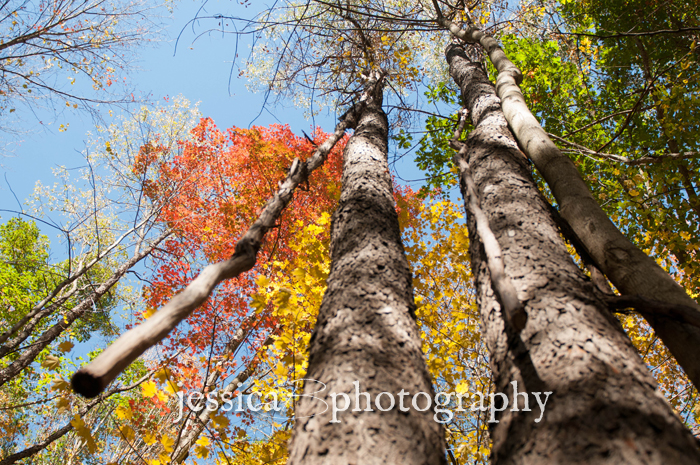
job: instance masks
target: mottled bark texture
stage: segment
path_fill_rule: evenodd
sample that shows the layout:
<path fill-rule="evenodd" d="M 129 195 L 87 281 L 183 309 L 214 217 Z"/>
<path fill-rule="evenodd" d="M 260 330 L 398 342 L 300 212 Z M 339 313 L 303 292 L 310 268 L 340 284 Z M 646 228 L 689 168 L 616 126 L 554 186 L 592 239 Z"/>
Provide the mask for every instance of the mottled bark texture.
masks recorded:
<path fill-rule="evenodd" d="M 325 383 L 325 389 L 317 382 L 306 381 L 303 394 L 317 398 L 302 397 L 296 408 L 296 422 L 290 449 L 289 464 L 445 464 L 443 427 L 434 421 L 432 407 L 421 413 L 411 406 L 411 397 L 418 392 L 426 393 L 434 400 L 431 380 L 422 355 L 420 334 L 415 321 L 412 276 L 401 241 L 387 158 L 388 119 L 381 108 L 381 94 L 379 90 L 364 108 L 356 131 L 345 148 L 341 197 L 331 225 L 331 268 L 324 297 L 310 345 L 309 369 L 305 378 Z M 336 415 L 339 423 L 332 423 L 332 393 L 349 395 L 350 407 Z M 393 409 L 383 412 L 376 408 L 376 397 L 383 392 L 391 393 L 396 401 Z M 359 405 L 355 404 L 355 382 L 359 382 L 359 392 L 368 392 L 372 411 L 367 411 L 366 396 L 359 396 Z M 408 412 L 400 411 L 398 394 L 403 390 L 411 394 L 403 400 Z M 380 406 L 389 408 L 390 398 L 383 394 Z M 336 404 L 341 409 L 345 404 L 343 396 L 337 395 Z M 426 408 L 426 396 L 420 396 L 418 408 Z"/>
<path fill-rule="evenodd" d="M 468 137 L 468 161 L 483 210 L 501 246 L 507 275 L 511 279 L 528 314 L 528 321 L 520 335 L 515 334 L 504 322 L 491 285 L 482 244 L 476 232 L 473 215 L 469 215 L 470 250 L 482 320 L 484 338 L 490 351 L 496 391 L 507 393 L 512 404 L 512 382 L 516 381 L 519 392 L 551 392 L 541 422 L 535 422 L 541 411 L 533 395 L 527 398 L 531 411 L 511 411 L 511 405 L 498 417 L 491 432 L 493 441 L 492 464 L 700 464 L 700 454 L 694 439 L 657 390 L 654 381 L 620 326 L 596 295 L 593 286 L 572 260 L 531 175 L 525 156 L 521 153 L 500 108 L 500 102 L 481 65 L 469 62 L 461 47 L 453 45 L 448 48 L 447 56 L 451 74 L 462 90 L 462 95 L 475 127 Z M 519 408 L 524 408 L 524 397 L 519 395 Z"/>
<path fill-rule="evenodd" d="M 639 296 L 693 308 L 700 315 L 700 305 L 654 260 L 633 244 L 612 222 L 594 198 L 573 162 L 559 150 L 543 130 L 539 123 L 529 110 L 518 85 L 519 70 L 508 60 L 495 39 L 480 32 L 471 34 L 472 40 L 477 38 L 489 55 L 499 72 L 496 87 L 505 116 L 522 149 L 530 158 L 550 188 L 558 204 L 560 214 L 569 224 L 595 264 L 608 278 L 622 294 Z M 696 388 L 700 389 L 700 358 L 697 354 L 700 346 L 700 329 L 689 324 L 659 315 L 655 316 L 645 313 L 645 318 L 684 370 Z"/>
<path fill-rule="evenodd" d="M 436 21 L 456 38 L 468 43 L 480 43 L 498 72 L 496 89 L 505 117 L 521 148 L 527 154 L 549 186 L 559 206 L 559 213 L 569 224 L 597 268 L 602 271 L 621 293 L 627 295 L 637 295 L 647 298 L 692 308 L 700 315 L 700 306 L 669 274 L 618 230 L 594 198 L 573 162 L 551 141 L 527 106 L 518 84 L 522 81 L 522 73 L 507 57 L 495 39 L 471 23 L 466 30 L 443 16 L 437 1 L 433 0 L 437 16 Z M 684 370 L 696 388 L 700 390 L 700 359 L 697 355 L 700 344 L 700 329 L 688 323 L 664 316 L 645 313 L 645 318 Z"/>

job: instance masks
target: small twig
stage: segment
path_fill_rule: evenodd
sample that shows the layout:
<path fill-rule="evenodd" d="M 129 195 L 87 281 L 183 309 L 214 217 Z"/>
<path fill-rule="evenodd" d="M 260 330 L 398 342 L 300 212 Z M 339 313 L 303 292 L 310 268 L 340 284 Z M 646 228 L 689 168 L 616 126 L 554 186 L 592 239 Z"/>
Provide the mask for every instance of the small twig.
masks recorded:
<path fill-rule="evenodd" d="M 308 142 L 312 143 L 310 144 L 315 148 L 317 148 L 317 144 L 315 142 L 306 132 L 302 130 L 303 135 L 304 135 Z"/>

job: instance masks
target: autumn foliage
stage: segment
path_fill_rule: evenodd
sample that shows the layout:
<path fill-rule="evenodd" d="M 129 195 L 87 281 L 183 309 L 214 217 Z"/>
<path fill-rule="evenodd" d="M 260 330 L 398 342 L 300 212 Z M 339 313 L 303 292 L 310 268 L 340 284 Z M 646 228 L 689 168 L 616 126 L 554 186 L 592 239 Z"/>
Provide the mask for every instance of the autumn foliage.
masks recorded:
<path fill-rule="evenodd" d="M 294 135 L 288 127 L 276 125 L 269 128 L 255 127 L 251 129 L 232 128 L 224 132 L 219 130 L 210 119 L 202 119 L 189 140 L 182 142 L 178 153 L 167 161 L 157 144 L 143 147 L 133 168 L 150 176 L 149 195 L 168 199 L 160 217 L 175 230 L 175 237 L 165 243 L 156 257 L 157 265 L 152 282 L 146 291 L 146 302 L 149 309 L 159 308 L 196 276 L 203 265 L 224 260 L 232 255 L 237 240 L 254 221 L 261 208 L 277 189 L 277 182 L 282 179 L 295 157 L 306 158 L 315 150 L 312 142 Z M 223 283 L 210 299 L 165 343 L 169 351 L 186 345 L 190 354 L 208 352 L 212 343 L 212 334 L 226 335 L 238 328 L 249 313 L 249 301 L 256 285 L 250 275 Z M 275 260 L 290 259 L 298 253 L 290 247 L 290 232 L 295 221 L 312 222 L 323 213 L 330 210 L 338 194 L 343 142 L 331 152 L 325 165 L 315 173 L 306 189 L 298 192 L 292 205 L 283 215 L 277 228 L 271 231 L 258 257 L 258 264 L 262 267 Z M 254 334 L 264 336 L 275 323 L 269 315 L 262 314 L 254 321 Z M 196 373 L 202 365 L 197 359 L 179 364 L 179 369 Z M 214 343 L 214 354 L 226 341 L 224 337 L 218 337 Z M 322 141 L 326 135 L 319 131 L 314 134 L 315 140 Z"/>

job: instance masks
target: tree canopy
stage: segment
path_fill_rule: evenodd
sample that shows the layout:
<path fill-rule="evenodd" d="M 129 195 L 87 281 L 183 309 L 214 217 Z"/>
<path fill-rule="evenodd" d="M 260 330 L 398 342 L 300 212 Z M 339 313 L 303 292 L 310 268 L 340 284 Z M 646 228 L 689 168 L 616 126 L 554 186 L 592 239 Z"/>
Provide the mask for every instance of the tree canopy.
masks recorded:
<path fill-rule="evenodd" d="M 318 1 L 277 3 L 245 18 L 225 13 L 199 18 L 251 45 L 250 54 L 236 61 L 251 90 L 263 90 L 270 111 L 286 101 L 305 108 L 309 115 L 336 114 L 335 128 L 313 127 L 301 136 L 283 124 L 222 129 L 183 98 L 141 108 L 95 130 L 83 155 L 87 166 L 78 173 L 60 170 L 55 186 L 38 185 L 28 210 L 5 215 L 0 230 L 0 464 L 21 463 L 301 463 L 352 460 L 356 451 L 338 450 L 338 441 L 380 454 L 405 440 L 405 427 L 416 440 L 409 459 L 457 464 L 502 463 L 569 452 L 582 463 L 609 449 L 607 460 L 635 460 L 646 422 L 663 432 L 648 441 L 649 461 L 663 463 L 665 447 L 692 463 L 700 430 L 697 352 L 700 293 L 698 169 L 699 5 L 683 1 L 482 2 Z M 5 8 L 6 37 L 1 44 L 3 112 L 21 102 L 34 107 L 34 96 L 89 108 L 91 99 L 53 83 L 61 73 L 84 74 L 97 89 L 109 88 L 129 63 L 123 51 L 142 42 L 149 18 L 145 3 L 30 3 Z M 377 392 L 399 380 L 427 380 L 426 392 L 454 395 L 425 413 L 401 415 L 394 432 L 345 403 L 346 440 L 324 422 L 332 411 L 309 413 L 312 381 L 322 379 L 348 399 L 358 392 L 342 379 L 347 374 L 363 379 L 383 416 Z M 552 398 L 547 408 L 517 411 L 517 381 Z M 412 157 L 424 179 L 410 187 L 389 170 L 400 157 Z M 516 411 L 496 408 L 495 398 L 512 394 Z M 58 229 L 63 242 L 48 241 L 46 224 Z M 637 431 L 635 439 L 617 441 L 619 431 Z M 606 421 L 610 444 L 599 441 Z"/>

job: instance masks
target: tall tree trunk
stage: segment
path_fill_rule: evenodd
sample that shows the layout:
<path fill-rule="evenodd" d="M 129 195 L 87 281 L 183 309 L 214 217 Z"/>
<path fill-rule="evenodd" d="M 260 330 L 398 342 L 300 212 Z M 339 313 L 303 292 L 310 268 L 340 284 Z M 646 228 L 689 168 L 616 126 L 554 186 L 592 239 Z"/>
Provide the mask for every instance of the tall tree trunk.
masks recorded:
<path fill-rule="evenodd" d="M 420 334 L 416 324 L 411 272 L 402 246 L 387 160 L 388 122 L 382 107 L 382 85 L 377 83 L 359 118 L 359 126 L 345 148 L 341 198 L 331 226 L 331 271 L 310 347 L 309 365 L 303 394 L 316 398 L 302 397 L 296 408 L 296 423 L 291 443 L 289 464 L 444 464 L 445 460 L 443 429 L 434 419 L 431 407 L 421 412 L 412 407 L 411 398 L 420 391 L 434 398 L 431 380 L 422 355 Z M 382 392 L 390 392 L 396 403 L 393 409 L 380 412 L 376 405 L 377 397 Z M 334 393 L 337 408 L 345 407 L 344 393 L 351 405 L 333 419 L 333 397 Z M 366 396 L 360 395 L 356 405 L 356 391 L 369 394 L 372 411 L 367 411 Z M 408 411 L 399 410 L 399 392 L 411 393 L 402 399 Z M 380 405 L 387 410 L 391 400 L 385 393 L 380 399 Z M 417 397 L 418 408 L 425 408 L 426 395 Z"/>
<path fill-rule="evenodd" d="M 512 72 L 501 73 L 499 68 L 497 88 L 506 117 L 520 145 L 530 158 L 549 186 L 559 205 L 561 215 L 569 224 L 597 266 L 623 295 L 637 295 L 669 303 L 691 307 L 700 313 L 700 307 L 671 276 L 652 259 L 638 248 L 618 230 L 595 200 L 574 164 L 551 141 L 527 107 Z M 696 388 L 700 389 L 700 358 L 697 353 L 700 342 L 700 328 L 673 319 L 645 314 L 646 319 L 674 356 Z M 500 63 L 510 62 L 502 57 Z M 507 69 L 506 64 L 500 66 Z"/>
<path fill-rule="evenodd" d="M 460 162 L 463 189 L 469 171 L 473 179 L 480 204 L 500 245 L 506 274 L 513 284 L 528 315 L 527 323 L 520 334 L 504 321 L 499 301 L 494 295 L 483 244 L 476 230 L 474 211 L 469 211 L 468 223 L 472 264 L 476 279 L 484 336 L 490 351 L 496 391 L 507 393 L 510 404 L 496 419 L 492 432 L 492 464 L 556 463 L 627 464 L 698 464 L 700 453 L 694 439 L 656 389 L 654 381 L 620 326 L 597 296 L 592 284 L 573 262 L 530 173 L 526 159 L 509 129 L 494 88 L 480 64 L 469 62 L 462 48 L 452 44 L 446 52 L 451 74 L 459 86 L 475 127 L 467 141 L 468 164 Z M 519 411 L 512 411 L 514 381 L 518 392 L 542 393 L 552 391 L 539 422 L 541 410 L 534 395 L 528 395 L 529 411 L 524 411 L 524 396 L 518 396 Z"/>
<path fill-rule="evenodd" d="M 690 307 L 700 313 L 700 307 L 670 275 L 619 231 L 595 200 L 573 162 L 557 148 L 528 109 L 518 84 L 522 78 L 521 72 L 507 57 L 494 38 L 484 33 L 473 25 L 465 30 L 443 16 L 436 1 L 434 0 L 438 23 L 456 37 L 468 43 L 480 43 L 498 71 L 496 87 L 504 114 L 520 146 L 532 161 L 549 186 L 559 206 L 561 216 L 567 221 L 592 260 L 622 294 L 640 296 L 672 304 Z M 697 355 L 697 349 L 700 345 L 700 329 L 688 323 L 661 316 L 654 316 L 644 313 L 646 319 L 684 370 L 695 387 L 700 389 L 700 359 Z"/>

